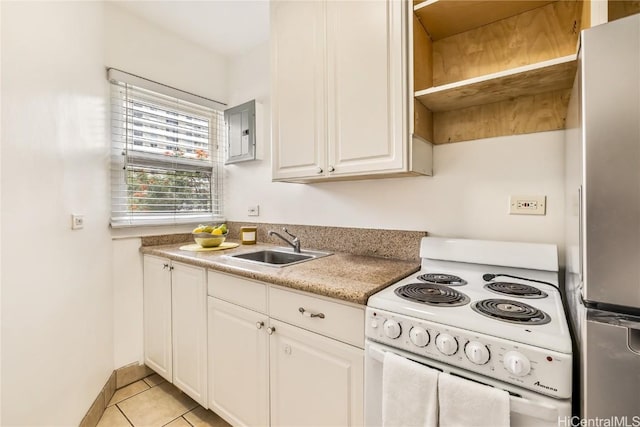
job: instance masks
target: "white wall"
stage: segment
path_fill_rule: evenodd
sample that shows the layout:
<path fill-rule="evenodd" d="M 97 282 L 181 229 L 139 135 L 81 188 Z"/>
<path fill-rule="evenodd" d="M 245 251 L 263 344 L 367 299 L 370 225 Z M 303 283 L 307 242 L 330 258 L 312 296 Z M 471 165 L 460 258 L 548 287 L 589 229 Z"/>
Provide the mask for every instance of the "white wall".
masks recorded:
<path fill-rule="evenodd" d="M 188 42 L 167 30 L 134 15 L 116 4 L 119 2 L 106 2 L 104 7 L 105 11 L 105 26 L 106 36 L 105 65 L 115 68 L 186 91 L 225 103 L 227 99 L 227 61 L 226 57 L 208 50 L 196 44 Z"/>
<path fill-rule="evenodd" d="M 264 160 L 228 166 L 226 174 L 225 191 L 227 217 L 234 221 L 283 223 L 411 230 L 424 230 L 433 235 L 456 237 L 557 243 L 563 245 L 563 161 L 563 130 L 442 145 L 434 148 L 434 176 L 310 184 L 271 183 L 270 153 L 267 140 Z M 269 67 L 268 44 L 246 55 L 233 59 L 230 64 L 230 102 L 235 103 L 255 97 L 266 104 L 265 134 L 269 136 Z M 507 215 L 510 194 L 543 195 L 547 197 L 547 216 L 523 216 Z M 247 217 L 247 206 L 260 204 L 260 217 Z"/>
<path fill-rule="evenodd" d="M 103 50 L 102 4 L 97 2 L 2 2 L 1 46 L 2 54 L 2 207 L 2 380 L 2 425 L 78 425 L 113 370 L 111 259 L 111 236 L 108 228 L 109 212 L 108 148 Z M 85 214 L 84 230 L 71 231 L 71 213 Z"/>
<path fill-rule="evenodd" d="M 143 291 L 142 284 L 143 280 L 142 257 L 139 251 L 141 244 L 141 238 L 129 238 L 113 241 L 113 259 L 114 333 L 114 366 L 118 368 L 134 362 L 143 363 Z"/>
<path fill-rule="evenodd" d="M 105 16 L 105 64 L 150 79 L 223 102 L 228 99 L 228 61 L 225 57 L 186 40 L 150 22 L 133 15 L 112 1 L 104 4 Z M 113 230 L 112 235 L 119 239 L 113 240 L 114 343 L 114 367 L 121 367 L 130 363 L 143 361 L 142 296 L 142 265 L 139 251 L 140 243 L 138 236 L 190 231 L 192 227 L 188 225 L 175 227 L 150 227 L 143 229 L 125 229 Z"/>

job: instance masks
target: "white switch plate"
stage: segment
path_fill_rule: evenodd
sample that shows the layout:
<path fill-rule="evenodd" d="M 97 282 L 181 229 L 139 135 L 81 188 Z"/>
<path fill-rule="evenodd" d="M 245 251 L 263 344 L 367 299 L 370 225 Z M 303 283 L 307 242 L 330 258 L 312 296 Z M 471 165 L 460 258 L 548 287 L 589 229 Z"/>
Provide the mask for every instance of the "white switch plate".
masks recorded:
<path fill-rule="evenodd" d="M 259 205 L 254 205 L 256 206 L 249 206 L 247 212 L 248 216 L 259 216 Z"/>
<path fill-rule="evenodd" d="M 72 220 L 72 224 L 71 226 L 72 230 L 82 229 L 84 226 L 84 216 L 82 215 L 78 215 L 72 214 L 71 216 Z"/>
<path fill-rule="evenodd" d="M 516 196 L 512 195 L 510 198 L 509 214 L 514 215 L 546 215 L 546 196 Z"/>

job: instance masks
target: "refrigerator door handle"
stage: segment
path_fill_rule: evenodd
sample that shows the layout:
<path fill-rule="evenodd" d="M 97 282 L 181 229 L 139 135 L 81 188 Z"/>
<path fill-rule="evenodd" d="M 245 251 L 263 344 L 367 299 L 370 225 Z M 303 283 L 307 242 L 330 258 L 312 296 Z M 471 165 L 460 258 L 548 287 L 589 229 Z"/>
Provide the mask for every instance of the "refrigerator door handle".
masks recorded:
<path fill-rule="evenodd" d="M 636 316 L 632 316 L 592 310 L 587 315 L 588 320 L 620 327 L 626 328 L 627 332 L 626 343 L 629 350 L 635 354 L 640 356 L 640 318 Z"/>
<path fill-rule="evenodd" d="M 632 329 L 628 328 L 627 344 L 630 350 L 634 353 L 640 356 L 640 329 L 636 328 Z"/>
<path fill-rule="evenodd" d="M 583 205 L 583 189 L 581 184 L 578 188 L 578 226 L 579 230 L 578 235 L 579 246 L 578 244 L 579 274 L 579 288 L 582 289 L 584 282 L 584 233 L 586 232 L 583 228 L 583 214 L 584 210 Z"/>
<path fill-rule="evenodd" d="M 619 318 L 618 321 L 619 325 L 625 327 L 629 329 L 640 331 L 640 322 L 637 322 L 633 321 L 623 318 Z"/>

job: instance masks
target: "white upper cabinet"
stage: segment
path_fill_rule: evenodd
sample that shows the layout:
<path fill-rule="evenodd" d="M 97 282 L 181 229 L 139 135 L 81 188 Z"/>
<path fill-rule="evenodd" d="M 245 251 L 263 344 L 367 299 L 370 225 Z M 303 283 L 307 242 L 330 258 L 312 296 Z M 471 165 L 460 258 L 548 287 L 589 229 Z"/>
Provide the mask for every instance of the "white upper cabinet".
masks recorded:
<path fill-rule="evenodd" d="M 382 1 L 361 0 L 357 1 L 321 1 L 307 2 L 275 1 L 271 2 L 272 54 L 272 116 L 273 180 L 307 182 L 337 179 L 353 179 L 418 174 L 431 175 L 431 144 L 410 137 L 408 123 L 407 52 L 405 30 L 407 2 L 390 0 Z"/>
<path fill-rule="evenodd" d="M 327 43 L 328 159 L 328 172 L 333 175 L 402 170 L 405 153 L 403 116 L 402 36 L 401 19 L 402 1 L 329 1 L 327 5 Z"/>
<path fill-rule="evenodd" d="M 326 159 L 326 147 L 325 72 L 325 29 L 324 24 L 325 4 L 318 1 L 276 1 L 271 3 L 272 122 L 272 141 L 282 141 L 282 144 L 274 143 L 272 153 L 275 178 L 282 179 L 317 176 L 322 175 Z"/>

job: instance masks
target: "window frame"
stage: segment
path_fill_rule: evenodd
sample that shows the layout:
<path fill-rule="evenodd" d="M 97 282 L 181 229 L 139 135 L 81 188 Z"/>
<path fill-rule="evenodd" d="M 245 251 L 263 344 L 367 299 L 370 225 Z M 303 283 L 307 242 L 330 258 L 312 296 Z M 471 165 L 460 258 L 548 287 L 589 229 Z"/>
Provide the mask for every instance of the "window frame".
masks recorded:
<path fill-rule="evenodd" d="M 223 190 L 225 134 L 224 115 L 224 104 L 111 68 L 107 72 L 111 90 L 110 129 L 112 134 L 111 177 L 111 228 L 150 226 L 160 226 L 216 222 L 224 222 Z M 174 206 L 163 212 L 135 211 L 130 203 L 134 195 L 129 178 L 134 170 L 149 171 L 149 176 L 164 177 L 168 193 L 181 194 L 179 180 L 208 180 L 208 208 L 206 212 L 196 209 L 180 212 L 180 200 L 184 201 L 182 205 L 203 207 L 198 201 L 203 192 L 196 190 L 192 192 L 182 191 L 183 198 L 165 199 L 172 201 L 163 205 L 162 191 L 155 191 L 155 197 L 148 197 L 149 206 Z M 171 136 L 161 133 L 176 132 L 175 142 L 170 141 L 162 148 L 155 149 L 151 142 L 143 148 L 134 143 L 135 138 L 144 138 L 145 132 L 133 128 L 133 122 L 138 116 L 128 108 L 129 102 L 142 101 L 151 107 L 155 106 L 166 115 L 176 112 L 175 123 L 167 126 L 162 121 L 155 126 L 146 119 L 150 129 L 158 131 L 159 141 L 164 142 Z M 208 121 L 208 161 L 203 161 L 196 149 L 199 128 L 193 123 L 203 118 Z M 171 146 L 181 153 L 194 151 L 189 157 L 168 155 Z M 180 130 L 180 117 L 190 119 L 181 121 L 188 124 Z M 184 171 L 180 178 L 170 176 Z M 181 152 L 180 147 L 187 147 Z"/>

